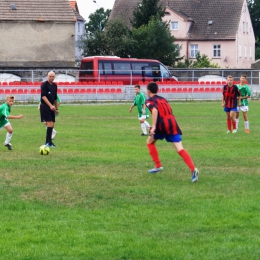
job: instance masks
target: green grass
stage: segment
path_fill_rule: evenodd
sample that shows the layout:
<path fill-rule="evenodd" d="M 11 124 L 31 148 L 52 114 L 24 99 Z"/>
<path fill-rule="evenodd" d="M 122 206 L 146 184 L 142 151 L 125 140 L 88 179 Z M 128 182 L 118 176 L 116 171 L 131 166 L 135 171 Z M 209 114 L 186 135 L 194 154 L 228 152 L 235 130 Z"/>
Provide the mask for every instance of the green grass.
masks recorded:
<path fill-rule="evenodd" d="M 38 153 L 38 148 L 45 142 L 45 129 L 39 118 L 37 106 L 23 106 L 13 105 L 12 114 L 24 114 L 24 119 L 11 121 L 14 131 L 12 142 L 14 151 L 8 151 L 4 146 L 0 147 L 0 259 L 14 260 L 45 259 L 177 259 L 219 260 L 236 259 L 244 260 L 259 259 L 260 252 L 259 219 L 260 206 L 259 201 L 260 193 L 259 184 L 260 170 L 259 147 L 260 135 L 259 106 L 258 101 L 250 101 L 249 119 L 251 131 L 248 135 L 244 133 L 243 119 L 241 115 L 238 134 L 226 134 L 226 117 L 220 102 L 176 102 L 171 104 L 183 133 L 183 145 L 190 154 L 200 171 L 199 183 L 191 184 L 189 170 L 171 144 L 161 141 L 156 144 L 165 170 L 161 173 L 152 175 L 146 172 L 153 165 L 146 146 L 146 138 L 140 136 L 141 131 L 135 110 L 132 114 L 128 114 L 129 104 L 61 105 L 55 128 L 58 132 L 55 142 L 57 149 L 52 149 L 49 155 L 43 156 Z M 4 141 L 6 133 L 4 129 L 0 133 L 0 140 Z"/>

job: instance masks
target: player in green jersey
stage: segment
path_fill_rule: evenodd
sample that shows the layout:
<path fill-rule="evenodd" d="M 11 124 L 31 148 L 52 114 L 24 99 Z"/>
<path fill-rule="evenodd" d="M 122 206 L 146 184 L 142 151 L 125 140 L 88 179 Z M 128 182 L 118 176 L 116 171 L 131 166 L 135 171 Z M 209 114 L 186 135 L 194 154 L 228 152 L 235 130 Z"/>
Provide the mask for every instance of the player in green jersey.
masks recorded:
<path fill-rule="evenodd" d="M 57 131 L 53 128 L 51 139 L 53 140 L 55 137 L 57 133 Z M 59 96 L 57 93 L 57 107 L 60 105 L 61 101 Z M 40 111 L 41 100 L 39 100 L 38 110 Z M 45 124 L 47 128 L 46 121 L 45 123 Z M 57 116 L 56 114 L 55 116 Z"/>
<path fill-rule="evenodd" d="M 238 107 L 239 110 L 238 111 L 236 114 L 236 129 L 238 129 L 239 119 L 239 111 L 242 111 L 243 113 L 244 121 L 245 133 L 249 133 L 249 123 L 247 113 L 248 109 L 249 111 L 248 102 L 248 98 L 252 97 L 251 96 L 251 93 L 250 88 L 246 83 L 246 76 L 244 75 L 243 74 L 240 78 L 240 82 L 237 86 L 240 92 L 241 96 L 240 98 L 241 102 L 241 106 Z"/>
<path fill-rule="evenodd" d="M 8 150 L 12 150 L 12 146 L 10 142 L 12 137 L 13 131 L 13 129 L 8 119 L 18 119 L 23 118 L 23 115 L 21 114 L 18 116 L 16 116 L 10 115 L 11 109 L 12 104 L 13 106 L 14 100 L 14 96 L 10 95 L 9 94 L 6 98 L 6 102 L 0 106 L 0 129 L 5 128 L 7 131 L 6 138 L 4 144 L 4 146 L 8 148 Z"/>
<path fill-rule="evenodd" d="M 138 118 L 140 122 L 142 131 L 143 131 L 142 136 L 146 136 L 147 134 L 147 127 L 148 129 L 150 128 L 150 124 L 145 120 L 148 118 L 149 118 L 149 111 L 147 107 L 145 105 L 145 100 L 146 100 L 145 96 L 140 90 L 140 85 L 135 85 L 134 90 L 136 94 L 134 102 L 132 106 L 130 107 L 129 112 L 131 113 L 134 106 L 137 106 L 138 112 Z"/>

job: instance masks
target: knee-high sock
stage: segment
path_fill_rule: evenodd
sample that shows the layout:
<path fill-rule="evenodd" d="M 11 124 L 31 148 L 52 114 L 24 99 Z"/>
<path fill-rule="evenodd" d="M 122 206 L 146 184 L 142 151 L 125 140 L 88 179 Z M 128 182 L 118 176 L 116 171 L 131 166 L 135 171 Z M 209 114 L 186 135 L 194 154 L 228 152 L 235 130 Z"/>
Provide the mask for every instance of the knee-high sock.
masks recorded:
<path fill-rule="evenodd" d="M 190 169 L 192 173 L 193 172 L 195 168 L 195 166 L 192 160 L 192 159 L 189 154 L 185 149 L 182 149 L 182 150 L 178 152 L 180 156 L 181 156 L 183 160 Z"/>
<path fill-rule="evenodd" d="M 245 129 L 248 129 L 249 131 L 249 121 L 245 121 L 244 123 Z"/>
<path fill-rule="evenodd" d="M 239 119 L 236 119 L 236 129 L 238 129 L 239 121 Z"/>
<path fill-rule="evenodd" d="M 12 136 L 13 135 L 7 132 L 5 142 L 5 144 L 9 144 L 11 140 Z"/>
<path fill-rule="evenodd" d="M 162 166 L 160 161 L 157 149 L 154 143 L 150 143 L 152 144 L 147 144 L 149 152 L 154 163 L 155 163 L 155 167 L 158 168 Z"/>
<path fill-rule="evenodd" d="M 147 129 L 145 123 L 141 123 L 141 127 L 144 134 L 146 135 L 147 133 Z"/>
<path fill-rule="evenodd" d="M 46 136 L 46 143 L 52 143 L 52 138 L 51 140 L 52 132 L 53 128 L 51 127 L 47 127 Z"/>
<path fill-rule="evenodd" d="M 144 121 L 144 123 L 148 129 L 150 126 L 150 124 L 146 121 Z"/>
<path fill-rule="evenodd" d="M 227 122 L 228 130 L 231 131 L 231 119 L 229 118 L 228 117 Z"/>

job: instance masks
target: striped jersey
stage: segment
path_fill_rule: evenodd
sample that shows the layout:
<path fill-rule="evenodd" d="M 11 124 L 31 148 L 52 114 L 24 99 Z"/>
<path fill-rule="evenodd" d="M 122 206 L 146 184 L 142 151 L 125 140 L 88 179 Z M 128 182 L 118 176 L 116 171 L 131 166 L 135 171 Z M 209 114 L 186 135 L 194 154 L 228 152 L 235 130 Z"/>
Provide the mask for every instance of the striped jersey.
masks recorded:
<path fill-rule="evenodd" d="M 151 112 L 152 112 L 153 108 L 155 108 L 158 110 L 158 114 L 155 133 L 157 134 L 161 134 L 165 135 L 165 134 L 169 135 L 182 134 L 181 129 L 180 129 L 174 116 L 170 105 L 165 98 L 162 97 L 157 95 L 154 95 L 154 96 L 146 100 L 146 105 Z"/>
<path fill-rule="evenodd" d="M 225 105 L 226 108 L 236 108 L 238 103 L 237 100 L 238 96 L 240 96 L 240 93 L 238 87 L 236 85 L 232 85 L 232 87 L 227 86 L 229 85 L 224 85 L 223 89 L 223 93 L 222 91 L 224 97 Z"/>

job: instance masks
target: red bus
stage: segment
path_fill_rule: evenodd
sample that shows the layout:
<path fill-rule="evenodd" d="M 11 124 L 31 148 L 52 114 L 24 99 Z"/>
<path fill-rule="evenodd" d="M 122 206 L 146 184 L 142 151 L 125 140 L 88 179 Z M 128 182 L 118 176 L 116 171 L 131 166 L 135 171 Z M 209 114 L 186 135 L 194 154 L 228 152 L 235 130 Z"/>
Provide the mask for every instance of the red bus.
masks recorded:
<path fill-rule="evenodd" d="M 132 85 L 137 84 L 141 81 L 175 81 L 171 74 L 165 65 L 156 60 L 145 59 L 127 58 L 122 58 L 114 56 L 94 56 L 90 57 L 84 57 L 81 62 L 79 73 L 79 81 L 83 82 L 86 81 L 100 82 L 103 81 L 121 81 L 125 85 Z"/>

